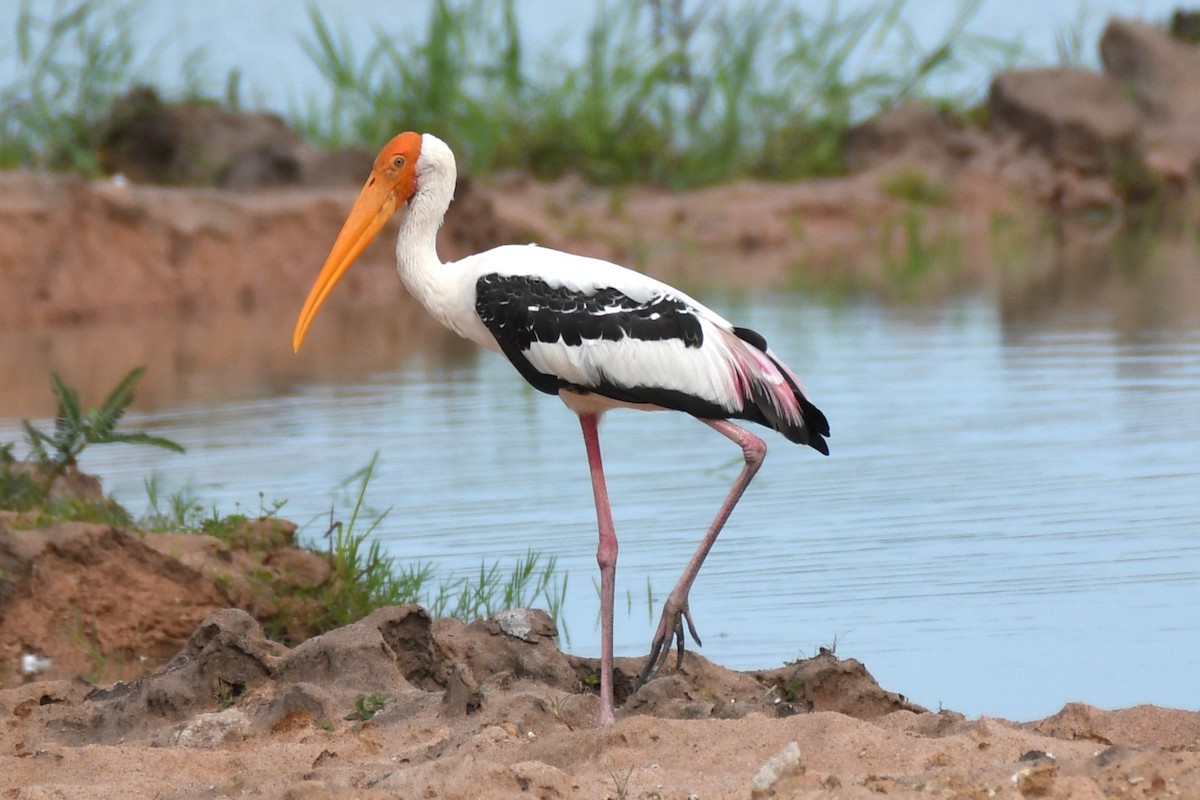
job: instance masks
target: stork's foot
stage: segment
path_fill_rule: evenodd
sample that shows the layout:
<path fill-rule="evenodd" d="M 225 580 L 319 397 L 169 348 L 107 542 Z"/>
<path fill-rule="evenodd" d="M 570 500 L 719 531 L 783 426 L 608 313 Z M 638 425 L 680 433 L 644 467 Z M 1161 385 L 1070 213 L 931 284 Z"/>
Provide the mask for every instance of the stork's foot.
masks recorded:
<path fill-rule="evenodd" d="M 676 670 L 681 667 L 685 649 L 685 640 L 683 623 L 686 621 L 688 632 L 698 646 L 702 644 L 691 617 L 686 597 L 680 603 L 669 597 L 664 607 L 656 633 L 652 641 L 650 653 L 633 689 L 634 693 L 651 678 L 652 678 L 665 662 L 670 651 L 672 639 L 676 642 Z"/>

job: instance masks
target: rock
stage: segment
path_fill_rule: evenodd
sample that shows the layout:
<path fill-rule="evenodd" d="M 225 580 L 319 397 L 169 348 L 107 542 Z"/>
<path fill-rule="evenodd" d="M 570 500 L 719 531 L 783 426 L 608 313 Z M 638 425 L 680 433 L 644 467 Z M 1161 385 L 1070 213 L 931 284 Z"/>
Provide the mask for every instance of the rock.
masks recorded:
<path fill-rule="evenodd" d="M 724 705 L 702 700 L 696 700 L 687 677 L 677 672 L 651 679 L 635 693 L 628 697 L 621 707 L 627 713 L 645 713 L 658 717 L 674 719 L 697 719 L 715 716 L 714 711 Z"/>
<path fill-rule="evenodd" d="M 426 609 L 413 605 L 407 605 L 380 609 L 365 618 L 376 626 L 393 654 L 399 669 L 409 683 L 429 691 L 435 691 L 445 686 L 448 677 L 440 647 L 435 645 L 432 629 L 432 620 Z"/>
<path fill-rule="evenodd" d="M 188 640 L 184 648 L 167 666 L 168 671 L 173 666 L 189 668 L 194 665 L 200 672 L 200 684 L 213 686 L 218 680 L 245 688 L 252 687 L 276 674 L 287 652 L 287 648 L 266 638 L 261 625 L 251 615 L 240 609 L 222 609 L 203 621 Z"/>
<path fill-rule="evenodd" d="M 105 126 L 100 151 L 101 164 L 107 172 L 124 174 L 128 179 L 141 183 L 180 184 L 246 188 L 297 184 L 301 176 L 299 137 L 275 114 L 232 111 L 204 103 L 164 103 L 153 88 L 139 86 L 114 103 Z"/>
<path fill-rule="evenodd" d="M 175 729 L 171 734 L 168 740 L 171 745 L 195 748 L 216 748 L 226 743 L 247 738 L 251 729 L 250 722 L 245 713 L 235 707 L 220 712 L 200 714 Z"/>
<path fill-rule="evenodd" d="M 1021 769 L 1013 775 L 1013 779 L 1018 792 L 1024 797 L 1052 797 L 1056 788 L 1055 783 L 1058 776 L 1058 769 L 1053 763 L 1041 763 Z"/>
<path fill-rule="evenodd" d="M 480 620 L 465 625 L 457 620 L 438 620 L 433 626 L 434 639 L 443 658 L 463 662 L 470 674 L 483 684 L 490 682 L 527 679 L 563 690 L 572 690 L 577 686 L 578 677 L 568 657 L 559 650 L 553 639 L 556 630 L 544 611 L 531 611 L 531 619 L 545 618 L 533 624 L 534 642 L 529 642 L 505 633 L 496 619 Z"/>
<path fill-rule="evenodd" d="M 520 609 L 506 609 L 493 614 L 492 618 L 504 633 L 530 643 L 535 643 L 544 638 L 555 638 L 558 632 L 553 620 L 546 612 L 538 609 L 522 608 Z"/>
<path fill-rule="evenodd" d="M 1200 50 L 1177 40 L 1164 30 L 1135 20 L 1115 18 L 1107 24 L 1100 41 L 1100 54 L 1105 73 L 1117 81 L 1128 92 L 1150 122 L 1163 121 L 1180 122 L 1200 120 L 1200 89 L 1195 78 L 1200 72 Z"/>
<path fill-rule="evenodd" d="M 317 684 L 302 682 L 292 685 L 278 692 L 268 714 L 272 731 L 276 731 L 283 720 L 306 717 L 311 721 L 330 720 L 339 715 L 339 699 L 330 688 Z"/>
<path fill-rule="evenodd" d="M 265 638 L 258 623 L 244 611 L 224 609 L 208 617 L 194 632 L 183 649 L 164 667 L 131 683 L 118 683 L 108 688 L 97 688 L 88 695 L 83 706 L 89 716 L 86 724 L 80 726 L 77 735 L 81 741 L 114 742 L 131 735 L 151 735 L 165 723 L 177 724 L 214 709 L 221 710 L 234 703 L 251 689 L 266 684 L 274 675 L 280 657 L 286 648 Z"/>
<path fill-rule="evenodd" d="M 443 697 L 441 705 L 442 714 L 452 717 L 461 716 L 474 713 L 482 707 L 484 696 L 483 687 L 478 684 L 465 666 L 461 664 L 455 664 L 451 671 Z"/>
<path fill-rule="evenodd" d="M 764 798 L 776 794 L 776 784 L 784 777 L 795 774 L 801 770 L 799 744 L 795 741 L 791 741 L 777 754 L 769 759 L 757 772 L 751 782 L 751 798 Z"/>
<path fill-rule="evenodd" d="M 278 679 L 285 683 L 299 683 L 336 684 L 339 688 L 359 692 L 394 691 L 410 687 L 398 665 L 395 653 L 385 640 L 380 630 L 380 623 L 385 620 L 388 612 L 395 612 L 396 608 L 385 608 L 361 620 L 305 641 L 294 648 L 283 658 L 279 666 Z"/>
<path fill-rule="evenodd" d="M 988 102 L 993 133 L 1016 137 L 1024 149 L 1037 151 L 1058 168 L 1066 168 L 1083 175 L 1112 175 L 1121 163 L 1139 159 L 1141 114 L 1116 80 L 1077 68 L 1019 70 L 1003 72 L 992 82 Z"/>
<path fill-rule="evenodd" d="M 847 166 L 853 172 L 871 169 L 898 159 L 908 160 L 923 164 L 960 160 L 969 156 L 982 144 L 977 138 L 927 103 L 908 102 L 853 127 L 848 131 L 844 143 Z"/>
<path fill-rule="evenodd" d="M 1200 73 L 1200 49 L 1181 42 L 1165 31 L 1136 21 L 1117 18 L 1109 22 L 1100 41 L 1100 52 L 1105 72 L 1115 80 L 1141 111 L 1147 163 L 1171 185 L 1179 191 L 1187 190 L 1200 181 L 1200 83 L 1195 79 Z"/>

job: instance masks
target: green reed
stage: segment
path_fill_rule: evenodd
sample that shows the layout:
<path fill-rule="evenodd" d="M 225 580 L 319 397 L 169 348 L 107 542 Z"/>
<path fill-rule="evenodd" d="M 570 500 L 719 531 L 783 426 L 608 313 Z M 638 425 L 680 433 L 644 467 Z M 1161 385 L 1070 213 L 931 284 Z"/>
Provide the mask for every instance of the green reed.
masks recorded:
<path fill-rule="evenodd" d="M 998 39 L 964 34 L 981 0 L 965 0 L 955 18 L 932 45 L 922 47 L 903 15 L 907 0 L 884 0 L 870 8 L 846 13 L 835 2 L 819 17 L 797 3 L 751 2 L 738 6 L 617 0 L 600 5 L 587 31 L 582 56 L 574 63 L 550 52 L 528 56 L 516 27 L 512 0 L 494 5 L 473 0 L 437 0 L 424 34 L 404 34 L 381 28 L 366 53 L 354 54 L 347 38 L 314 8 L 309 8 L 313 34 L 305 49 L 335 90 L 333 111 L 313 107 L 293 113 L 311 138 L 329 145 L 352 143 L 373 148 L 400 129 L 433 130 L 453 144 L 471 171 L 482 173 L 516 167 L 547 178 L 574 171 L 597 183 L 649 182 L 685 187 L 743 178 L 794 179 L 843 172 L 842 140 L 849 127 L 867 116 L 910 99 L 929 97 L 936 80 L 976 62 L 1001 63 L 1015 59 L 1019 47 Z M 970 98 L 941 98 L 943 102 L 963 104 Z"/>
<path fill-rule="evenodd" d="M 132 31 L 137 2 L 106 2 L 102 0 L 56 0 L 45 13 L 46 4 L 22 0 L 15 29 L 15 52 L 21 76 L 11 85 L 0 89 L 0 167 L 46 168 L 95 175 L 101 172 L 97 154 L 101 124 L 113 100 L 131 86 L 138 69 Z"/>
<path fill-rule="evenodd" d="M 922 44 L 904 14 L 908 0 L 881 0 L 866 9 L 846 10 L 833 1 L 820 13 L 798 0 L 752 0 L 738 5 L 680 0 L 606 0 L 585 25 L 581 53 L 570 58 L 551 45 L 531 53 L 518 30 L 515 0 L 433 0 L 427 24 L 416 29 L 381 19 L 369 45 L 356 50 L 343 29 L 312 4 L 307 11 L 310 30 L 300 42 L 331 90 L 328 102 L 305 94 L 291 105 L 290 117 L 303 134 L 320 145 L 377 147 L 401 129 L 432 130 L 453 144 L 468 171 L 481 174 L 517 167 L 547 178 L 573 171 L 596 183 L 647 182 L 685 188 L 746 177 L 785 180 L 842 173 L 844 133 L 856 122 L 909 99 L 926 98 L 958 110 L 978 96 L 980 86 L 960 97 L 938 97 L 939 81 L 966 67 L 1010 63 L 1020 52 L 1016 43 L 964 33 L 982 0 L 961 0 L 957 15 L 931 43 Z M 13 41 L 20 75 L 10 86 L 0 88 L 0 165 L 98 172 L 105 117 L 113 100 L 136 84 L 145 63 L 133 45 L 140 0 L 58 0 L 48 5 L 24 0 Z M 224 103 L 236 105 L 243 90 L 237 70 L 226 79 Z M 194 53 L 183 67 L 195 95 L 201 54 Z"/>

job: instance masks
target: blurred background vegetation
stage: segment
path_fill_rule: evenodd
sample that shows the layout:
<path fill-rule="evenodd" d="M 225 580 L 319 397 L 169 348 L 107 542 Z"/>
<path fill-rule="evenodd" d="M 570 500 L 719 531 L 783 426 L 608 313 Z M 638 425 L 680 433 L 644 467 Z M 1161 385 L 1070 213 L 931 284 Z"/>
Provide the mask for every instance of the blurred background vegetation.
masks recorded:
<path fill-rule="evenodd" d="M 311 3 L 300 45 L 329 86 L 293 97 L 287 121 L 312 143 L 328 148 L 362 146 L 372 150 L 400 129 L 433 130 L 452 142 L 473 175 L 520 167 L 546 179 L 572 171 L 598 183 L 648 182 L 673 187 L 693 187 L 747 176 L 780 180 L 839 174 L 845 170 L 842 141 L 851 124 L 910 99 L 928 99 L 966 120 L 977 119 L 981 85 L 940 97 L 933 88 L 944 75 L 983 65 L 990 70 L 1022 58 L 1018 41 L 966 32 L 982 0 L 962 0 L 945 30 L 919 38 L 905 15 L 907 0 L 881 0 L 857 10 L 766 0 L 737 4 L 621 0 L 600 4 L 587 27 L 583 54 L 571 61 L 562 52 L 530 51 L 518 27 L 515 0 L 435 0 L 425 29 L 375 30 L 373 44 L 357 50 L 341 24 Z M 23 1 L 9 42 L 0 41 L 0 55 L 16 59 L 18 76 L 0 91 L 0 167 L 103 173 L 97 155 L 114 99 L 149 81 L 146 68 L 151 54 L 139 52 L 135 33 L 145 0 Z M 211 84 L 202 51 L 194 51 L 181 64 L 182 88 L 165 93 L 172 99 L 238 108 L 243 103 L 241 74 L 235 69 L 222 79 L 220 96 L 205 96 L 200 87 Z M 1077 22 L 1059 33 L 1059 58 L 1067 62 L 1082 58 L 1083 10 Z"/>

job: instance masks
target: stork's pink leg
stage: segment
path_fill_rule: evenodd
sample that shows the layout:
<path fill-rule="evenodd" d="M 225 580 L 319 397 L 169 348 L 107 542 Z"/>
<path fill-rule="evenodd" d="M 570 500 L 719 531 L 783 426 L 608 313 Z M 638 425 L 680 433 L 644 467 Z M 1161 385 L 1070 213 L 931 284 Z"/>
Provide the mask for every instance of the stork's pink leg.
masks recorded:
<path fill-rule="evenodd" d="M 686 620 L 689 632 L 697 644 L 701 643 L 691 618 L 688 603 L 689 592 L 705 559 L 734 508 L 764 460 L 767 446 L 760 438 L 725 420 L 701 420 L 743 448 L 744 466 L 698 548 L 665 603 L 659 625 L 653 639 L 649 656 L 635 686 L 634 691 L 647 681 L 666 660 L 672 638 L 677 640 L 677 667 L 681 665 L 684 652 L 684 640 L 683 621 Z"/>
<path fill-rule="evenodd" d="M 591 475 L 599 532 L 597 559 L 600 571 L 601 599 L 601 654 L 599 723 L 602 727 L 612 725 L 614 721 L 613 670 L 613 624 L 615 589 L 615 571 L 618 547 L 603 471 L 598 436 L 598 414 L 579 414 Z"/>

